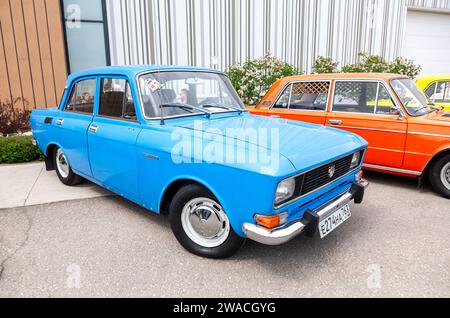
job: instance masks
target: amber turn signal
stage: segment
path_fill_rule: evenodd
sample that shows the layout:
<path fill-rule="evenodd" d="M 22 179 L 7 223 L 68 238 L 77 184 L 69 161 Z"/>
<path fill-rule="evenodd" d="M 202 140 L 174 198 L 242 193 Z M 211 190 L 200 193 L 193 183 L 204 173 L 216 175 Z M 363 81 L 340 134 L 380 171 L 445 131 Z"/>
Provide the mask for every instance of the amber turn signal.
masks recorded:
<path fill-rule="evenodd" d="M 260 215 L 255 215 L 255 220 L 257 224 L 265 227 L 269 229 L 271 229 L 275 228 L 279 226 L 287 221 L 287 213 L 282 214 L 270 216 Z"/>

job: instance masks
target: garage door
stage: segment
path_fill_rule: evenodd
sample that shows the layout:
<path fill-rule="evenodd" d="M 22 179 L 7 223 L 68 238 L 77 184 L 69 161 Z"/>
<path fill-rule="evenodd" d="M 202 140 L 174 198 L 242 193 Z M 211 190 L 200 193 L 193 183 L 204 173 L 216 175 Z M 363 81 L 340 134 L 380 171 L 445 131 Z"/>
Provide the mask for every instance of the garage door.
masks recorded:
<path fill-rule="evenodd" d="M 431 12 L 425 12 L 408 10 L 403 48 L 403 56 L 414 60 L 423 67 L 422 75 L 428 75 L 450 73 L 450 14 L 443 14 Z"/>

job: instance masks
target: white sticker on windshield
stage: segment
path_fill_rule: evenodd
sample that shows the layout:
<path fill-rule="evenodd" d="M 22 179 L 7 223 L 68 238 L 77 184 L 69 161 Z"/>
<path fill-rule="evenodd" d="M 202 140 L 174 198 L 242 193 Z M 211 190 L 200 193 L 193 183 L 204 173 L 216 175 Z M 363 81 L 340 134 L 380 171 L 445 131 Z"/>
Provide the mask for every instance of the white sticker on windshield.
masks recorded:
<path fill-rule="evenodd" d="M 147 83 L 148 88 L 153 92 L 154 92 L 159 89 L 161 85 L 160 84 L 157 80 L 151 80 L 151 81 Z"/>

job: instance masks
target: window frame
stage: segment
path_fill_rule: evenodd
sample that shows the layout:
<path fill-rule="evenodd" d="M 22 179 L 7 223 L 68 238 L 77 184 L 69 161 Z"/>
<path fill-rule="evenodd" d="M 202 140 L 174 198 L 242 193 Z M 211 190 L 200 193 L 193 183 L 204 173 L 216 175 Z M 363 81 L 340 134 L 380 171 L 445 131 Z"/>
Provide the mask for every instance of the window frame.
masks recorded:
<path fill-rule="evenodd" d="M 229 76 L 225 73 L 220 71 L 210 70 L 207 69 L 203 70 L 196 69 L 176 68 L 171 69 L 166 70 L 162 69 L 148 70 L 140 72 L 135 75 L 134 80 L 136 86 L 138 97 L 139 107 L 143 119 L 153 121 L 160 120 L 158 121 L 164 120 L 171 119 L 192 117 L 197 116 L 201 116 L 201 113 L 196 113 L 184 115 L 178 115 L 168 116 L 160 117 L 162 116 L 148 117 L 145 113 L 143 99 L 141 94 L 142 88 L 140 82 L 140 77 L 146 75 L 154 73 L 169 72 L 192 72 L 211 73 L 225 76 L 229 80 L 230 80 Z M 221 112 L 221 114 L 234 113 L 237 111 L 232 110 Z M 242 111 L 244 113 L 248 112 L 244 104 Z M 241 97 L 239 98 L 241 102 L 242 103 Z"/>
<path fill-rule="evenodd" d="M 386 82 L 380 79 L 335 79 L 333 85 L 333 95 L 331 101 L 330 109 L 330 113 L 348 114 L 371 115 L 382 116 L 386 116 L 390 117 L 398 115 L 386 114 L 377 114 L 376 112 L 378 104 L 379 90 L 379 85 L 383 85 L 390 97 L 393 102 L 394 106 L 399 108 L 401 111 L 401 115 L 404 116 L 403 108 L 399 106 L 399 105 L 389 85 L 386 85 Z M 336 82 L 362 82 L 377 83 L 378 85 L 377 90 L 376 101 L 373 113 L 351 112 L 347 112 L 334 110 L 334 104 L 336 93 L 335 95 L 336 89 Z"/>
<path fill-rule="evenodd" d="M 445 98 L 447 90 L 448 91 L 450 91 L 450 80 L 444 80 L 437 80 L 430 82 L 430 83 L 424 90 L 424 94 L 434 103 L 442 104 L 449 103 L 450 103 L 450 99 L 446 100 Z M 443 99 L 441 100 L 437 100 L 435 96 L 436 96 L 438 85 L 444 83 L 446 83 L 445 88 L 443 92 Z M 435 86 L 435 87 L 433 95 L 433 99 L 429 96 L 426 93 L 426 91 L 432 87 L 434 84 Z"/>
<path fill-rule="evenodd" d="M 133 89 L 130 80 L 126 76 L 120 75 L 98 75 L 99 88 L 98 93 L 99 94 L 98 101 L 98 107 L 95 116 L 97 117 L 110 119 L 123 121 L 140 123 L 138 118 L 136 102 L 135 96 L 133 93 Z M 124 99 L 122 103 L 122 117 L 117 117 L 105 115 L 100 114 L 101 99 L 103 92 L 103 79 L 120 79 L 125 81 Z M 127 119 L 123 117 L 125 105 L 125 100 L 127 91 L 127 87 L 129 87 L 131 95 L 133 99 L 133 103 L 136 115 L 136 119 Z"/>
<path fill-rule="evenodd" d="M 68 92 L 66 100 L 64 101 L 64 105 L 62 109 L 63 112 L 79 114 L 89 116 L 93 116 L 95 115 L 97 99 L 97 84 L 98 86 L 97 77 L 95 76 L 91 76 L 87 77 L 82 77 L 77 79 L 73 81 L 70 87 L 70 89 L 64 89 Z M 67 110 L 68 105 L 70 101 L 72 94 L 73 93 L 75 89 L 75 95 L 77 92 L 77 86 L 79 82 L 86 81 L 87 80 L 94 80 L 95 84 L 94 96 L 93 107 L 92 113 L 88 113 L 74 110 Z"/>
<path fill-rule="evenodd" d="M 331 96 L 332 90 L 332 80 L 308 80 L 304 79 L 306 80 L 297 80 L 291 81 L 285 84 L 283 88 L 274 100 L 274 101 L 270 107 L 269 110 L 285 110 L 303 112 L 303 111 L 312 112 L 318 112 L 325 113 L 327 112 Z M 329 85 L 326 104 L 324 110 L 299 109 L 291 109 L 290 106 L 290 100 L 292 96 L 292 86 L 298 83 L 329 83 Z M 280 100 L 284 93 L 290 86 L 291 90 L 290 95 L 288 106 L 288 107 L 284 109 L 282 108 L 277 108 L 275 107 L 279 100 Z"/>

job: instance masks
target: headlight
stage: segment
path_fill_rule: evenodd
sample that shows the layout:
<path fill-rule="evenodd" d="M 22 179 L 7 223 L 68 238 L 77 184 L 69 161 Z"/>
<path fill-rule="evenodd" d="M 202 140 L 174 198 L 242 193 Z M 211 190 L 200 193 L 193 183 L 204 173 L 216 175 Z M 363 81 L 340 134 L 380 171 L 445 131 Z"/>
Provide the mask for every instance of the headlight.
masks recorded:
<path fill-rule="evenodd" d="M 359 151 L 355 153 L 354 152 L 352 159 L 350 167 L 350 169 L 356 168 L 360 163 L 361 156 L 361 152 Z"/>
<path fill-rule="evenodd" d="M 284 180 L 280 182 L 276 190 L 275 197 L 275 205 L 278 205 L 288 200 L 293 197 L 295 190 L 295 184 L 296 186 L 295 178 L 290 178 Z"/>

